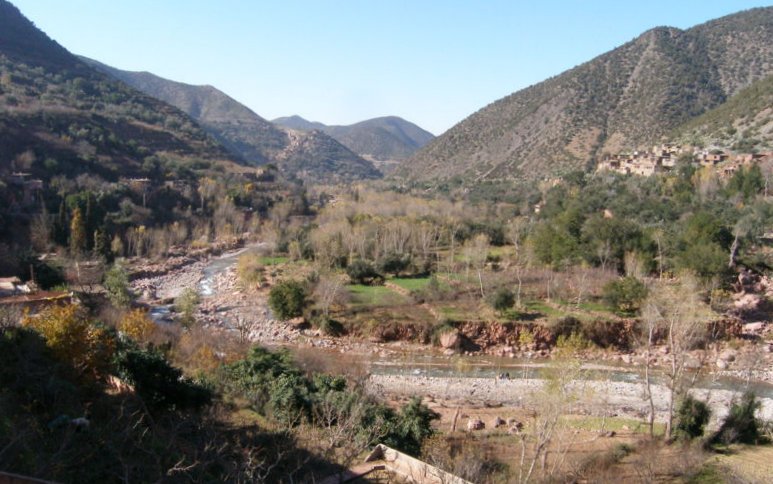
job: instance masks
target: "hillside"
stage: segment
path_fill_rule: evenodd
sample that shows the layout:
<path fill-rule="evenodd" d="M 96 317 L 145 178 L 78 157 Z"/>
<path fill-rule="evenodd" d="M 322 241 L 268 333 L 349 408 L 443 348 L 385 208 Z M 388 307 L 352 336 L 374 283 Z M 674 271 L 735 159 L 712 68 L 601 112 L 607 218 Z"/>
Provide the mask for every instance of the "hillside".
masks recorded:
<path fill-rule="evenodd" d="M 396 116 L 381 117 L 367 120 L 350 125 L 343 126 L 339 125 L 328 126 L 321 123 L 308 121 L 299 116 L 291 116 L 272 120 L 276 124 L 298 130 L 321 130 L 363 157 L 380 161 L 405 160 L 434 138 L 432 134 L 416 125 Z"/>
<path fill-rule="evenodd" d="M 771 150 L 773 146 L 773 74 L 744 89 L 720 106 L 707 112 L 675 130 L 671 138 L 681 143 L 700 146 L 715 146 L 743 152 Z"/>
<path fill-rule="evenodd" d="M 626 44 L 557 76 L 503 98 L 476 112 L 430 143 L 398 169 L 398 174 L 412 180 L 426 181 L 456 177 L 467 183 L 486 180 L 535 180 L 593 166 L 599 155 L 651 143 L 687 121 L 719 105 L 745 87 L 773 72 L 773 8 L 760 8 L 732 15 L 686 30 L 664 27 L 652 29 Z"/>
<path fill-rule="evenodd" d="M 230 167 L 236 160 L 223 147 L 198 127 L 194 121 L 177 109 L 125 86 L 88 67 L 39 30 L 12 5 L 4 0 L 0 3 L 0 129 L 0 171 L 23 170 L 48 180 L 59 173 L 70 177 L 86 172 L 112 181 L 121 176 L 145 175 L 144 163 L 150 156 L 168 166 L 174 165 L 179 169 L 191 165 Z"/>
<path fill-rule="evenodd" d="M 339 143 L 325 135 L 309 135 L 275 126 L 237 101 L 212 86 L 197 86 L 168 80 L 147 72 L 132 72 L 119 70 L 90 59 L 81 59 L 103 72 L 147 94 L 179 108 L 200 123 L 202 127 L 231 151 L 248 163 L 254 165 L 274 163 L 288 175 L 301 177 L 307 181 L 347 181 L 359 179 L 377 178 L 380 174 L 370 162 L 363 159 Z"/>

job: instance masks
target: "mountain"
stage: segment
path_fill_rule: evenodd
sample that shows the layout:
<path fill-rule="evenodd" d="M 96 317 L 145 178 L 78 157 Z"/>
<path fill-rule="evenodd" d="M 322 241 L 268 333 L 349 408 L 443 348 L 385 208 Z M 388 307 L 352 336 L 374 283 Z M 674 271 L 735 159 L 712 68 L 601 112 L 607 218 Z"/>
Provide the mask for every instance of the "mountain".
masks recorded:
<path fill-rule="evenodd" d="M 46 179 L 58 174 L 73 178 L 79 174 L 97 175 L 107 180 L 114 180 L 121 176 L 147 175 L 148 159 L 177 171 L 190 171 L 194 165 L 201 169 L 234 167 L 238 159 L 232 156 L 189 117 L 176 108 L 143 94 L 92 69 L 36 28 L 16 7 L 4 0 L 0 0 L 0 172 L 21 171 Z"/>
<path fill-rule="evenodd" d="M 328 126 L 321 123 L 308 121 L 298 115 L 272 120 L 275 124 L 299 130 L 321 130 L 363 157 L 379 161 L 392 161 L 403 160 L 409 157 L 434 138 L 434 135 L 416 125 L 396 116 L 380 117 L 344 126 Z"/>
<path fill-rule="evenodd" d="M 499 180 L 532 181 L 592 167 L 601 154 L 650 144 L 686 122 L 721 104 L 747 86 L 773 72 L 773 7 L 744 11 L 685 30 L 663 27 L 652 29 L 624 45 L 559 75 L 505 97 L 479 110 L 431 142 L 399 167 L 396 173 L 410 180 L 422 181 L 455 178 L 466 183 Z"/>
<path fill-rule="evenodd" d="M 202 127 L 231 151 L 251 165 L 274 163 L 285 173 L 310 181 L 332 182 L 376 178 L 381 175 L 370 161 L 365 160 L 330 137 L 321 133 L 313 135 L 276 126 L 216 88 L 209 86 L 196 86 L 165 79 L 147 72 L 133 72 L 120 70 L 87 58 L 81 57 L 84 61 L 101 71 L 151 96 L 177 107 L 195 119 Z"/>
<path fill-rule="evenodd" d="M 714 146 L 744 152 L 773 150 L 773 74 L 746 88 L 718 107 L 703 114 L 678 128 L 670 137 L 680 143 L 701 146 Z"/>

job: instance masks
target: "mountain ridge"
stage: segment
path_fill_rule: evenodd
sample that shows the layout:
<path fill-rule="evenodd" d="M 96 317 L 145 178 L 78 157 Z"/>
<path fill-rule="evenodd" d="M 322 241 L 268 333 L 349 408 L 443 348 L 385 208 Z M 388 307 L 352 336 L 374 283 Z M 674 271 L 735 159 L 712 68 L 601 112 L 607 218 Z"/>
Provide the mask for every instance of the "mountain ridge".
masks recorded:
<path fill-rule="evenodd" d="M 650 29 L 627 43 L 564 72 L 495 101 L 477 111 L 434 140 L 397 168 L 396 174 L 404 179 L 422 182 L 455 178 L 465 183 L 500 180 L 531 181 L 558 176 L 575 170 L 592 168 L 601 155 L 655 142 L 689 120 L 720 105 L 741 89 L 773 71 L 773 7 L 741 12 L 684 30 L 668 27 Z"/>
<path fill-rule="evenodd" d="M 427 143 L 434 139 L 434 135 L 415 124 L 397 116 L 385 116 L 368 119 L 348 125 L 326 125 L 320 122 L 310 121 L 296 115 L 271 120 L 276 124 L 295 129 L 304 130 L 320 130 L 331 136 L 353 151 L 366 158 L 384 162 L 393 161 L 398 161 L 406 159 Z"/>
<path fill-rule="evenodd" d="M 121 70 L 92 59 L 80 57 L 86 62 L 103 72 L 151 96 L 162 100 L 177 107 L 200 123 L 204 129 L 232 152 L 251 165 L 274 163 L 287 175 L 296 176 L 310 182 L 332 182 L 379 178 L 381 174 L 370 161 L 364 159 L 327 135 L 313 136 L 276 126 L 225 93 L 212 86 L 199 86 L 166 79 L 145 71 L 135 72 Z"/>

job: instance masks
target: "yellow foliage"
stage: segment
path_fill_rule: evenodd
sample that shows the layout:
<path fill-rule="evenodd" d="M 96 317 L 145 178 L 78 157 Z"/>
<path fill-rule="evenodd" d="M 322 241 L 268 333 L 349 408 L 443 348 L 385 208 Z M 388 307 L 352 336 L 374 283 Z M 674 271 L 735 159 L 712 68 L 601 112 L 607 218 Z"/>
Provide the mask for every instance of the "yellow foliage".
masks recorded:
<path fill-rule="evenodd" d="M 147 312 L 141 309 L 135 309 L 126 313 L 118 325 L 118 330 L 138 342 L 144 342 L 148 341 L 155 331 L 156 326 L 149 316 Z"/>
<path fill-rule="evenodd" d="M 25 316 L 21 324 L 40 333 L 56 357 L 72 366 L 77 370 L 84 373 L 88 372 L 99 373 L 107 366 L 115 350 L 115 341 L 104 329 L 94 326 L 79 307 L 73 304 L 48 307 L 35 316 Z"/>

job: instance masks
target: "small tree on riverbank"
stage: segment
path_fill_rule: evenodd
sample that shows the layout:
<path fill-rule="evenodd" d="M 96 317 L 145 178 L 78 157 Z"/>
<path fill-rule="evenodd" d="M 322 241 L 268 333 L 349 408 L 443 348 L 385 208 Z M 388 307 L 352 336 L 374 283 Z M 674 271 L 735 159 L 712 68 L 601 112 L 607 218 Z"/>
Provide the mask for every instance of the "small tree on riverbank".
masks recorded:
<path fill-rule="evenodd" d="M 268 303 L 275 316 L 280 319 L 288 319 L 301 316 L 307 303 L 306 292 L 305 288 L 300 282 L 292 280 L 287 280 L 276 285 L 270 290 Z"/>

